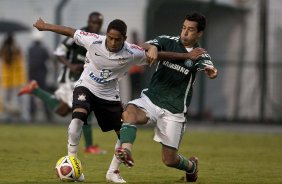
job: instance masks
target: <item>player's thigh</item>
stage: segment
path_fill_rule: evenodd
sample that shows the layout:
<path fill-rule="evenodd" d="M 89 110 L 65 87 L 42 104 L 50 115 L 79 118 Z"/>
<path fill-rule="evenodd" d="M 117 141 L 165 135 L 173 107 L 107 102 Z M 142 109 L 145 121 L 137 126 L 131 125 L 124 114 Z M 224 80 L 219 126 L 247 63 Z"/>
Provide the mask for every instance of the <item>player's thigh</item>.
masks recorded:
<path fill-rule="evenodd" d="M 99 103 L 95 102 L 97 103 L 91 104 L 94 106 L 92 107 L 96 117 L 98 124 L 103 132 L 110 131 L 112 130 L 119 131 L 121 127 L 122 121 L 121 122 L 122 116 L 122 111 L 123 111 L 122 107 L 120 103 L 113 103 L 111 104 Z"/>
<path fill-rule="evenodd" d="M 93 103 L 92 98 L 93 94 L 86 88 L 81 86 L 74 88 L 73 94 L 72 111 L 75 112 L 80 112 L 87 113 L 87 114 L 91 112 L 91 104 Z"/>
<path fill-rule="evenodd" d="M 136 124 L 144 124 L 148 122 L 149 118 L 147 117 L 145 111 L 133 104 L 129 104 L 126 108 L 122 115 L 123 121 L 126 122 Z"/>

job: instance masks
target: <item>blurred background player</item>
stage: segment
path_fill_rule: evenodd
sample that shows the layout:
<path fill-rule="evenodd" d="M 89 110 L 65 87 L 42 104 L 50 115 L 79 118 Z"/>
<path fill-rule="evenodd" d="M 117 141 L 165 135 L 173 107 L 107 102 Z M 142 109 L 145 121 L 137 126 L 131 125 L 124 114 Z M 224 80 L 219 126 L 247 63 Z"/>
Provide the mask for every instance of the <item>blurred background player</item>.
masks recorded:
<path fill-rule="evenodd" d="M 58 114 L 62 116 L 65 116 L 71 112 L 72 106 L 72 97 L 75 83 L 79 78 L 83 70 L 83 67 L 87 50 L 83 47 L 76 44 L 72 38 L 67 37 L 63 42 L 59 45 L 54 53 L 57 57 L 60 62 L 64 64 L 64 66 L 60 74 L 59 79 L 59 88 L 55 92 L 55 94 L 51 94 L 42 89 L 40 85 L 34 80 L 33 80 L 19 91 L 19 95 L 28 94 L 32 94 L 41 99 Z M 88 120 L 88 124 L 83 126 L 83 133 L 85 140 L 85 152 L 88 153 L 99 154 L 103 154 L 107 152 L 102 149 L 97 145 L 93 145 L 92 132 L 92 126 L 90 122 L 93 116 L 89 116 Z M 83 31 L 94 33 L 99 33 L 101 29 L 103 22 L 103 15 L 98 12 L 92 12 L 88 18 L 87 27 L 82 28 Z"/>
<path fill-rule="evenodd" d="M 32 41 L 31 45 L 28 49 L 28 57 L 27 62 L 28 62 L 27 66 L 28 72 L 28 79 L 30 79 L 35 80 L 40 87 L 40 88 L 44 90 L 48 90 L 47 81 L 46 83 L 48 71 L 47 67 L 47 63 L 50 59 L 50 55 L 48 50 L 44 44 L 43 41 L 43 33 L 40 32 L 36 30 L 34 30 L 31 35 Z M 41 105 L 38 99 L 37 100 L 34 96 L 30 96 L 30 110 L 31 120 L 34 121 L 35 116 L 37 112 Z M 45 115 L 49 123 L 52 121 L 52 117 L 51 112 L 45 102 L 43 105 Z"/>

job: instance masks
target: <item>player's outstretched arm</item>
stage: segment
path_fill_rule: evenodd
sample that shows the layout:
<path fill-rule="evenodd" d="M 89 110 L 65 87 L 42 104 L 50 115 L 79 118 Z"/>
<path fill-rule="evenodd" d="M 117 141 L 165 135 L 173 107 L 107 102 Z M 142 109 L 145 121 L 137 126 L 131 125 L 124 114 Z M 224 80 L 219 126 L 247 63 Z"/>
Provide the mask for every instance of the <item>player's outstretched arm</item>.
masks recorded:
<path fill-rule="evenodd" d="M 72 28 L 58 25 L 46 23 L 45 21 L 40 18 L 32 25 L 40 31 L 49 31 L 53 32 L 70 37 L 73 37 L 76 30 Z"/>
<path fill-rule="evenodd" d="M 158 54 L 157 59 L 160 60 L 184 60 L 189 59 L 194 61 L 198 59 L 201 55 L 205 53 L 205 50 L 202 48 L 196 48 L 191 51 L 192 52 L 186 53 L 169 52 L 159 51 Z M 145 43 L 141 45 L 145 50 L 149 50 L 149 48 L 153 45 L 146 43 Z"/>

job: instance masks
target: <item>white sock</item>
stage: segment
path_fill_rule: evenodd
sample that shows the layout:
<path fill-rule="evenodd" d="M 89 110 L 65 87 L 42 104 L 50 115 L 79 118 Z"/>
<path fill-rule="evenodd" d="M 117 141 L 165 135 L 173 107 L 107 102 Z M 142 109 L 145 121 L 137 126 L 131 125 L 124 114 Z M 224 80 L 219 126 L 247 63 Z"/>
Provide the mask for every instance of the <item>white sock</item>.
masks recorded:
<path fill-rule="evenodd" d="M 114 155 L 108 170 L 111 171 L 113 171 L 118 170 L 121 163 L 116 157 L 115 155 Z M 118 139 L 116 143 L 115 148 L 116 149 L 121 146 L 120 140 Z"/>
<path fill-rule="evenodd" d="M 69 125 L 68 132 L 68 154 L 69 156 L 73 156 L 77 157 L 78 147 L 82 131 L 82 127 L 84 123 L 84 122 L 79 119 L 75 118 L 74 118 Z"/>

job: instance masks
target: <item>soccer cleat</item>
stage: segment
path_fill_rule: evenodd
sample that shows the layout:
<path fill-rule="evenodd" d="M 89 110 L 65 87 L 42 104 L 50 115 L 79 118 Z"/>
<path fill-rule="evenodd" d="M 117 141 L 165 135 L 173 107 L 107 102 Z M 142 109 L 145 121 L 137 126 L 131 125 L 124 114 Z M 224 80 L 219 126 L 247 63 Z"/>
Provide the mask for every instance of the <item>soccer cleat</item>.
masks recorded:
<path fill-rule="evenodd" d="M 188 159 L 188 160 L 194 163 L 195 165 L 194 171 L 190 173 L 186 172 L 186 181 L 189 182 L 196 182 L 196 181 L 198 177 L 198 158 L 193 156 Z"/>
<path fill-rule="evenodd" d="M 120 174 L 120 172 L 121 171 L 117 170 L 112 171 L 108 170 L 106 176 L 106 180 L 107 182 L 118 183 L 126 183 L 126 181 L 124 180 Z"/>
<path fill-rule="evenodd" d="M 93 154 L 106 154 L 107 152 L 108 151 L 104 150 L 98 146 L 96 145 L 90 145 L 92 146 L 87 146 L 89 147 L 85 148 L 84 152 L 86 153 Z"/>
<path fill-rule="evenodd" d="M 125 148 L 120 148 L 122 147 L 118 148 L 115 151 L 115 155 L 119 161 L 120 161 L 126 166 L 130 168 L 134 166 L 134 161 L 131 155 L 131 154 L 130 150 L 129 150 Z"/>
<path fill-rule="evenodd" d="M 34 80 L 31 81 L 26 85 L 21 88 L 18 93 L 18 97 L 19 96 L 26 94 L 31 94 L 34 89 L 39 87 L 38 86 L 38 85 L 36 81 Z"/>
<path fill-rule="evenodd" d="M 79 182 L 83 182 L 85 179 L 85 177 L 83 173 L 82 173 L 78 179 L 76 180 Z"/>

